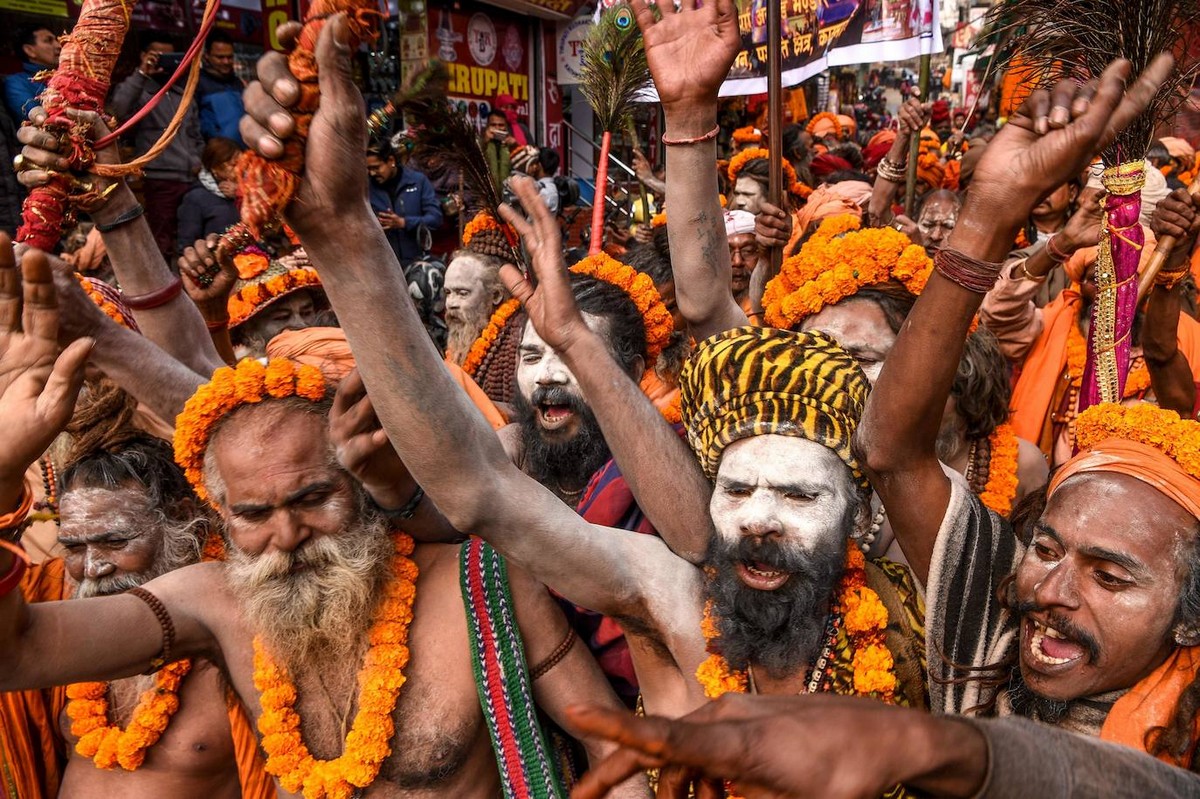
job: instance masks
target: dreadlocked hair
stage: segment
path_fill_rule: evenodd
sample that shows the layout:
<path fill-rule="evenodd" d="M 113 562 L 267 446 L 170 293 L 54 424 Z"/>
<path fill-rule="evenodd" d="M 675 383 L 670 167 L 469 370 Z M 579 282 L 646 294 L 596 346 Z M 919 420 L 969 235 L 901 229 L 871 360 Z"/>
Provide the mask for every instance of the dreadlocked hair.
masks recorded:
<path fill-rule="evenodd" d="M 994 334 L 985 328 L 980 327 L 967 338 L 951 390 L 951 396 L 955 398 L 959 415 L 963 420 L 967 440 L 978 440 L 989 436 L 1008 419 L 1011 393 L 1008 364 Z"/>
<path fill-rule="evenodd" d="M 631 374 L 639 357 L 644 363 L 648 354 L 644 319 L 632 299 L 620 288 L 606 281 L 582 274 L 570 273 L 570 282 L 576 303 L 581 312 L 605 319 L 607 326 L 607 339 L 610 351 L 627 374 Z"/>
<path fill-rule="evenodd" d="M 64 461 L 67 471 L 76 462 L 93 454 L 117 449 L 124 443 L 146 435 L 132 424 L 137 404 L 135 399 L 106 377 L 89 383 L 66 427 L 66 431 L 71 438 L 71 444 Z"/>
<path fill-rule="evenodd" d="M 116 489 L 133 485 L 143 492 L 150 506 L 160 510 L 175 522 L 191 522 L 196 516 L 200 505 L 181 468 L 176 464 L 172 446 L 167 442 L 145 433 L 135 431 L 134 436 L 125 438 L 118 444 L 109 443 L 82 454 L 64 469 L 60 486 L 64 493 L 81 488 Z"/>
<path fill-rule="evenodd" d="M 516 385 L 516 372 L 519 347 L 525 327 L 527 316 L 522 310 L 510 317 L 505 326 L 500 332 L 496 341 L 484 356 L 475 374 L 477 384 L 494 403 L 512 403 Z"/>
<path fill-rule="evenodd" d="M 1185 757 L 1192 746 L 1195 720 L 1200 713 L 1200 675 L 1182 691 L 1170 720 L 1166 726 L 1154 727 L 1147 732 L 1144 742 L 1147 752 L 1154 756 L 1167 755 L 1179 760 Z M 1200 626 L 1200 530 L 1194 532 L 1191 543 L 1184 552 L 1183 565 L 1187 572 L 1180 593 L 1180 597 L 1175 616 L 1175 625 Z M 1194 772 L 1200 772 L 1200 746 L 1183 766 Z"/>
<path fill-rule="evenodd" d="M 513 249 L 502 230 L 494 229 L 485 229 L 474 234 L 464 249 L 474 254 L 498 260 L 502 263 L 511 262 L 513 255 Z"/>

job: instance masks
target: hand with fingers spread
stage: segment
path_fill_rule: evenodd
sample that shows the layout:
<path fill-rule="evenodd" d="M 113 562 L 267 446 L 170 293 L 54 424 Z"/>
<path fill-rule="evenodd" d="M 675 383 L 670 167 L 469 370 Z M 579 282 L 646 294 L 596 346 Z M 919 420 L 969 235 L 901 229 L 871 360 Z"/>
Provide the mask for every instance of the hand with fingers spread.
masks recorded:
<path fill-rule="evenodd" d="M 576 304 L 570 284 L 561 246 L 561 233 L 555 218 L 539 199 L 536 182 L 526 177 L 514 177 L 509 183 L 522 206 L 530 211 L 531 219 L 526 219 L 510 206 L 502 205 L 500 212 L 504 219 L 515 228 L 525 244 L 537 283 L 536 287 L 513 265 L 502 266 L 500 276 L 508 291 L 521 302 L 534 328 L 547 345 L 559 352 L 566 352 L 580 337 L 591 333 Z"/>
<path fill-rule="evenodd" d="M 59 314 L 53 277 L 46 254 L 30 249 L 22 257 L 19 274 L 10 240 L 0 233 L 0 420 L 0 487 L 19 486 L 20 474 L 42 454 L 70 419 L 84 375 L 84 367 L 93 343 L 91 339 L 82 338 L 62 349 L 59 342 Z M 8 508 L 15 496 L 2 496 L 0 504 Z"/>
<path fill-rule="evenodd" d="M 319 73 L 320 105 L 310 123 L 304 157 L 304 173 L 297 192 L 285 213 L 288 221 L 301 237 L 326 235 L 333 229 L 329 224 L 331 216 L 378 225 L 367 201 L 367 171 L 362 167 L 366 144 L 365 105 L 352 76 L 349 26 L 343 13 L 331 17 L 320 32 L 315 53 Z M 238 129 L 246 144 L 267 160 L 285 157 L 285 144 L 297 134 L 293 110 L 300 97 L 300 83 L 290 71 L 286 53 L 266 53 L 257 63 L 257 80 L 249 84 L 244 93 L 245 114 Z M 290 22 L 277 30 L 281 42 L 290 50 L 302 26 Z"/>
<path fill-rule="evenodd" d="M 644 0 L 631 0 L 630 4 L 644 37 L 646 58 L 661 103 L 669 117 L 674 109 L 685 109 L 693 103 L 715 102 L 720 85 L 724 81 L 741 46 L 736 7 L 733 0 L 716 0 L 700 3 L 695 0 L 684 0 L 677 10 L 673 2 L 660 3 L 653 7 Z M 655 20 L 655 8 L 662 16 Z"/>
<path fill-rule="evenodd" d="M 191 246 L 187 247 L 178 261 L 179 271 L 184 280 L 184 288 L 208 323 L 217 323 L 228 320 L 228 299 L 238 278 L 238 274 L 233 261 L 233 254 L 218 249 L 219 236 L 213 234 L 204 239 L 199 239 Z"/>

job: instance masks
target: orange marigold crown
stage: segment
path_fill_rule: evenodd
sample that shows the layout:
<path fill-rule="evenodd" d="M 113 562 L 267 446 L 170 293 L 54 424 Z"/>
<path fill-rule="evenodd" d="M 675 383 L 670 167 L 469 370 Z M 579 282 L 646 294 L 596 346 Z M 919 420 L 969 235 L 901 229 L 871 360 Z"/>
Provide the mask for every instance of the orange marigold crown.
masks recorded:
<path fill-rule="evenodd" d="M 515 248 L 518 243 L 518 237 L 511 225 L 501 223 L 489 212 L 485 210 L 480 212 L 465 225 L 462 240 L 463 247 L 470 248 L 471 241 L 478 235 L 491 231 L 502 234 L 504 238 L 511 247 Z"/>
<path fill-rule="evenodd" d="M 857 293 L 862 288 L 896 280 L 915 296 L 920 294 L 933 271 L 933 263 L 921 246 L 912 243 L 903 233 L 891 228 L 860 230 L 862 220 L 852 215 L 838 215 L 825 220 L 799 253 L 783 262 L 781 273 L 768 283 L 763 299 L 766 322 L 773 327 L 791 329 L 826 306 L 834 304 Z"/>
<path fill-rule="evenodd" d="M 831 112 L 821 112 L 812 117 L 810 121 L 807 123 L 806 130 L 810 135 L 815 135 L 815 131 L 821 121 L 833 123 L 836 137 L 840 140 L 844 134 L 844 130 L 841 121 L 837 115 Z"/>
<path fill-rule="evenodd" d="M 1174 461 L 1193 478 L 1200 480 L 1200 423 L 1180 417 L 1177 413 L 1146 403 L 1130 406 L 1102 403 L 1089 407 L 1075 419 L 1075 436 L 1078 450 L 1089 449 L 1107 440 L 1119 439 L 1138 443 L 1158 450 Z"/>
<path fill-rule="evenodd" d="M 769 159 L 770 153 L 766 148 L 749 148 L 737 154 L 730 160 L 727 172 L 730 182 L 736 182 L 739 172 L 751 161 L 761 159 L 765 160 Z M 805 198 L 812 192 L 811 188 L 800 182 L 794 168 L 788 160 L 784 159 L 782 163 L 785 185 L 789 193 Z"/>
<path fill-rule="evenodd" d="M 233 367 L 221 367 L 215 371 L 209 383 L 200 386 L 177 418 L 174 441 L 175 458 L 198 496 L 203 500 L 211 502 L 204 485 L 203 474 L 204 456 L 215 426 L 238 407 L 268 400 L 295 396 L 314 402 L 322 400 L 326 392 L 326 380 L 318 367 L 298 364 L 286 359 L 273 359 L 265 366 L 256 359 L 245 359 Z"/>
<path fill-rule="evenodd" d="M 570 268 L 571 272 L 590 276 L 615 285 L 627 294 L 634 303 L 644 320 L 646 337 L 647 369 L 651 368 L 669 342 L 674 329 L 673 318 L 663 302 L 651 278 L 601 252 L 584 258 Z"/>
<path fill-rule="evenodd" d="M 229 327 L 233 328 L 245 322 L 278 300 L 301 289 L 312 288 L 321 288 L 321 280 L 303 252 L 299 250 L 293 254 L 271 261 L 250 251 L 244 252 L 235 257 L 235 264 L 239 271 L 239 279 L 228 301 Z"/>
<path fill-rule="evenodd" d="M 762 132 L 753 126 L 747 126 L 741 128 L 735 129 L 732 134 L 733 141 L 740 144 L 747 143 L 762 143 Z"/>

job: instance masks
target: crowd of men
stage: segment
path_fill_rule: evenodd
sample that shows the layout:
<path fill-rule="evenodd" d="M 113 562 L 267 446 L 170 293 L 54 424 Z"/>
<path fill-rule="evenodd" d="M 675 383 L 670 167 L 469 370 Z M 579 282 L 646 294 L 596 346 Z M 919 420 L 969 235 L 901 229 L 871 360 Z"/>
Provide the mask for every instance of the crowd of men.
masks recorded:
<path fill-rule="evenodd" d="M 1123 401 L 1085 406 L 1088 342 L 1105 234 L 1096 156 L 1142 110 L 1173 67 L 1161 56 L 1140 76 L 1118 61 L 1094 81 L 1036 91 L 1005 125 L 972 137 L 948 106 L 907 99 L 893 129 L 859 134 L 853 119 L 825 113 L 783 132 L 786 198 L 768 201 L 768 130 L 733 130 L 731 153 L 719 152 L 718 92 L 741 46 L 732 0 L 663 11 L 631 0 L 665 120 L 666 174 L 637 165 L 659 211 L 585 257 L 568 257 L 553 163 L 504 102 L 482 135 L 480 154 L 513 203 L 482 211 L 460 196 L 452 209 L 469 217 L 443 271 L 412 269 L 447 209 L 429 179 L 406 164 L 409 135 L 370 139 L 342 16 L 329 18 L 316 45 L 322 102 L 306 128 L 305 171 L 281 232 L 229 249 L 220 236 L 238 217 L 210 196 L 237 194 L 230 165 L 242 146 L 274 159 L 297 134 L 298 84 L 283 53 L 265 54 L 243 101 L 233 95 L 233 51 L 209 42 L 208 90 L 196 110 L 205 145 L 198 185 L 181 156 L 178 175 L 147 170 L 140 189 L 91 173 L 104 190 L 85 210 L 107 269 L 91 268 L 87 243 L 55 255 L 0 239 L 0 779 L 6 797 L 91 796 L 531 796 L 1124 797 L 1200 795 L 1200 357 L 1193 260 L 1200 215 L 1186 187 L 1197 161 L 1188 142 L 1167 138 L 1151 154 L 1142 199 L 1147 261 L 1160 238 L 1177 242 L 1136 313 Z M 35 100 L 23 113 L 17 176 L 26 189 L 46 184 L 64 155 Z M 115 97 L 136 111 L 167 51 L 152 44 Z M 918 138 L 920 203 L 912 217 L 900 206 L 912 138 Z M 158 214 L 175 202 L 179 259 L 167 261 Z M 51 45 L 32 38 L 30 62 L 52 66 Z"/>

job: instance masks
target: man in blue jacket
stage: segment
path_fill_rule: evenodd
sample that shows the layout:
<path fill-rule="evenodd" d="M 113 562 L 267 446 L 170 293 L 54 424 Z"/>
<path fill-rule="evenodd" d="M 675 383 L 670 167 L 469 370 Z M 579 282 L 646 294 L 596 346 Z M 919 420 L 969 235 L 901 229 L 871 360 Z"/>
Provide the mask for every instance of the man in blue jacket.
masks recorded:
<path fill-rule="evenodd" d="M 370 143 L 365 160 L 371 180 L 369 191 L 370 202 L 401 265 L 407 266 L 424 255 L 426 248 L 422 243 L 421 227 L 431 232 L 441 226 L 443 219 L 439 200 L 430 181 L 420 172 L 399 162 L 390 143 L 386 140 Z"/>
<path fill-rule="evenodd" d="M 217 137 L 229 139 L 242 146 L 238 125 L 244 111 L 242 96 L 244 84 L 235 72 L 235 60 L 233 42 L 223 31 L 214 30 L 205 41 L 204 64 L 197 91 L 202 136 L 207 140 Z"/>
<path fill-rule="evenodd" d="M 23 59 L 22 71 L 4 77 L 4 98 L 10 114 L 18 125 L 27 119 L 28 112 L 38 104 L 38 97 L 47 84 L 34 79 L 37 73 L 57 68 L 61 47 L 56 34 L 48 26 L 35 24 L 20 28 L 17 33 L 16 42 L 17 55 Z"/>

